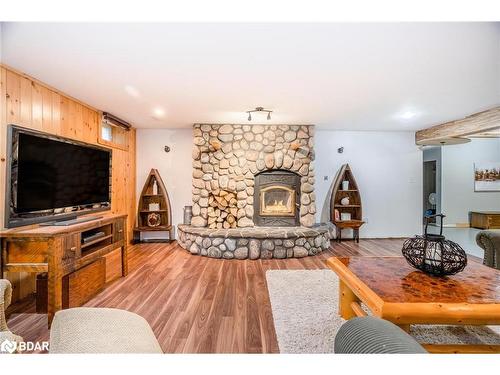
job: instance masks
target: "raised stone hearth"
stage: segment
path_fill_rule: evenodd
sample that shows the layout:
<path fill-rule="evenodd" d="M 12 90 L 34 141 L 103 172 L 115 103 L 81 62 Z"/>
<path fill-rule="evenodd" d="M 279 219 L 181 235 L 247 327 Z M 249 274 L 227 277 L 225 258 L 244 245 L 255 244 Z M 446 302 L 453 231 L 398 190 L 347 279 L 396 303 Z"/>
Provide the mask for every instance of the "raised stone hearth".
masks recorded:
<path fill-rule="evenodd" d="M 228 229 L 213 229 L 196 227 L 188 225 L 178 225 L 178 240 L 180 245 L 194 254 L 215 258 L 236 259 L 269 259 L 274 258 L 281 259 L 294 257 L 298 258 L 317 254 L 329 247 L 330 243 L 330 234 L 332 227 L 329 223 L 324 225 L 316 225 L 310 228 L 304 227 L 259 227 Z"/>

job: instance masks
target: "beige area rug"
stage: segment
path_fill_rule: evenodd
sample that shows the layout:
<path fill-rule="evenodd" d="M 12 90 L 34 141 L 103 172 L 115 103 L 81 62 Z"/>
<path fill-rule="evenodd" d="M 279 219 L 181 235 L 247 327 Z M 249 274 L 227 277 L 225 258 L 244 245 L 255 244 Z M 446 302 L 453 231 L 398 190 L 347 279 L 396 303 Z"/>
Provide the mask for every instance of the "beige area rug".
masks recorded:
<path fill-rule="evenodd" d="M 268 270 L 266 275 L 276 333 L 281 353 L 333 353 L 334 339 L 337 329 L 346 321 L 338 315 L 338 276 L 330 270 Z M 420 325 L 411 327 L 410 334 L 420 342 L 439 344 L 500 344 L 500 327 L 452 326 Z"/>

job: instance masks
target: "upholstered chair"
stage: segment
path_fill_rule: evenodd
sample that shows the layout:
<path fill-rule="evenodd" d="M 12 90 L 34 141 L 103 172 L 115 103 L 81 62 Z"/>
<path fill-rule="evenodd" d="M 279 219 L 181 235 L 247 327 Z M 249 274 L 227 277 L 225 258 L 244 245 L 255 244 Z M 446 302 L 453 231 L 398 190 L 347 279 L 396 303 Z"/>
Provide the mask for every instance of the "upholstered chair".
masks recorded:
<path fill-rule="evenodd" d="M 483 264 L 496 269 L 500 269 L 500 230 L 483 230 L 476 235 L 476 241 L 479 246 L 484 249 Z"/>
<path fill-rule="evenodd" d="M 342 325 L 335 336 L 334 347 L 334 352 L 338 354 L 409 354 L 428 353 L 414 338 L 397 326 L 390 322 L 382 319 L 370 316 L 364 317 L 356 317 L 349 320 Z"/>
<path fill-rule="evenodd" d="M 7 326 L 5 312 L 6 308 L 10 305 L 12 296 L 12 288 L 11 284 L 8 280 L 0 279 L 0 345 L 6 340 L 13 342 L 21 342 L 23 341 L 22 337 L 15 335 L 11 332 L 9 330 Z"/>
<path fill-rule="evenodd" d="M 162 350 L 150 326 L 146 320 L 137 314 L 124 310 L 109 308 L 78 307 L 57 311 L 50 329 L 50 338 L 49 351 L 54 354 L 99 353 L 133 353 L 137 354 L 152 353 L 162 354 Z"/>

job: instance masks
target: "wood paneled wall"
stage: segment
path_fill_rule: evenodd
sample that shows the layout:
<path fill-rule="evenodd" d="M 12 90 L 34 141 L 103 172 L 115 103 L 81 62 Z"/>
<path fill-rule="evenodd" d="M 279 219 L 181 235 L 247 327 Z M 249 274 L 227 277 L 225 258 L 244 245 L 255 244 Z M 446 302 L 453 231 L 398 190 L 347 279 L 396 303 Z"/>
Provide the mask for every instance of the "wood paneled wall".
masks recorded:
<path fill-rule="evenodd" d="M 7 124 L 13 124 L 98 145 L 101 112 L 87 105 L 67 96 L 32 78 L 7 67 L 0 65 L 0 95 L 1 99 L 0 108 L 0 211 L 0 228 L 4 228 L 5 186 L 7 134 Z M 112 213 L 128 213 L 128 238 L 132 239 L 132 230 L 135 220 L 135 135 L 135 128 L 128 133 L 128 150 L 112 148 Z M 9 277 L 15 286 L 14 299 L 22 298 L 34 290 L 34 282 L 33 275 L 21 274 L 10 274 Z"/>

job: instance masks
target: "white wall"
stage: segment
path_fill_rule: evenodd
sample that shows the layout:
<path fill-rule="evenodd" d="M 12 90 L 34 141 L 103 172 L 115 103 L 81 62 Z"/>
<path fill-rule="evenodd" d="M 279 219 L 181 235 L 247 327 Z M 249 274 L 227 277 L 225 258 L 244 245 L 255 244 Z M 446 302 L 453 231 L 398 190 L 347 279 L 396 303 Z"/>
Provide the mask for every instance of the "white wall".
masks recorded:
<path fill-rule="evenodd" d="M 360 234 L 364 237 L 401 237 L 413 235 L 421 232 L 422 189 L 422 152 L 414 145 L 414 134 L 410 132 L 357 132 L 316 130 L 316 158 L 314 162 L 316 173 L 317 221 L 321 221 L 321 212 L 327 200 L 331 183 L 337 171 L 343 163 L 347 162 L 351 165 L 361 191 L 364 210 L 362 215 L 369 220 L 362 228 Z M 151 168 L 157 168 L 162 176 L 172 202 L 174 226 L 182 222 L 183 206 L 191 205 L 192 141 L 192 129 L 137 129 L 137 197 Z M 164 153 L 163 148 L 166 144 L 171 147 L 171 153 Z M 336 148 L 344 146 L 344 154 L 338 154 Z M 328 176 L 328 181 L 323 180 L 324 176 Z"/>
<path fill-rule="evenodd" d="M 375 238 L 384 237 L 402 237 L 411 236 L 421 232 L 422 200 L 422 153 L 415 144 L 413 132 L 357 132 L 316 130 L 316 188 L 318 212 L 322 212 L 322 220 L 328 220 L 329 200 L 329 191 L 336 173 L 343 163 L 349 163 L 352 169 L 360 190 L 363 208 L 363 217 L 367 222 L 360 230 L 361 237 Z M 336 152 L 339 147 L 344 147 L 344 153 Z M 328 180 L 324 181 L 324 176 L 328 176 Z"/>
<path fill-rule="evenodd" d="M 500 211 L 500 192 L 474 192 L 474 163 L 479 162 L 500 162 L 500 138 L 481 139 L 477 138 L 468 143 L 460 145 L 446 146 L 442 147 L 442 211 L 447 216 L 445 220 L 445 224 L 469 223 L 468 213 L 473 210 Z"/>
<path fill-rule="evenodd" d="M 191 155 L 193 138 L 192 133 L 192 129 L 137 129 L 137 195 L 137 199 L 139 199 L 143 186 L 151 168 L 157 168 L 160 174 L 168 192 L 172 208 L 172 220 L 175 226 L 183 221 L 183 206 L 192 204 L 191 197 L 192 157 Z M 143 233 L 144 238 L 167 237 L 162 233 Z M 164 152 L 164 145 L 168 145 L 172 150 L 168 153 Z"/>

